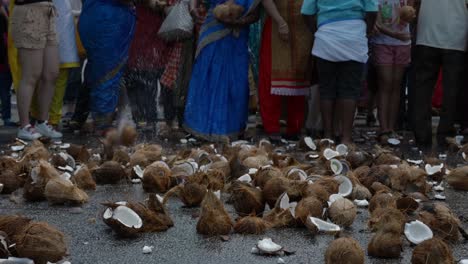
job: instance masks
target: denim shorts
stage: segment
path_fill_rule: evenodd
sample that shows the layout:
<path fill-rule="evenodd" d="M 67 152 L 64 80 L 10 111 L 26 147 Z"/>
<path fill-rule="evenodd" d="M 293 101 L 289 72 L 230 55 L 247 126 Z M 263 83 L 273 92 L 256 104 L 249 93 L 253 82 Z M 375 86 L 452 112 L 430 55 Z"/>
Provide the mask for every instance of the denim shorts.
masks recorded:
<path fill-rule="evenodd" d="M 329 61 L 319 58 L 317 58 L 317 68 L 319 81 L 320 97 L 322 99 L 328 100 L 343 99 L 354 99 L 356 100 L 360 97 L 365 74 L 365 64 L 360 62 L 352 61 L 335 62 Z"/>

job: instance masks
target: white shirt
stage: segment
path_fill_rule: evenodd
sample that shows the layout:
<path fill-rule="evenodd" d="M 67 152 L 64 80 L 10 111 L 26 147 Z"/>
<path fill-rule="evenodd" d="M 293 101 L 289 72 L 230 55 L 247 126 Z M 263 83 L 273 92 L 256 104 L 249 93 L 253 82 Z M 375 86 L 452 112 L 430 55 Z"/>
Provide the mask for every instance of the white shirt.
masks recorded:
<path fill-rule="evenodd" d="M 314 45 L 312 51 L 313 55 L 326 60 L 334 62 L 347 61 L 355 61 L 363 63 L 366 63 L 368 59 L 368 40 L 366 36 L 366 24 L 363 20 L 358 19 L 354 20 L 346 20 L 333 22 L 325 24 L 319 27 L 315 35 Z"/>
<path fill-rule="evenodd" d="M 436 48 L 454 50 L 465 51 L 466 49 L 468 33 L 468 11 L 466 7 L 468 0 L 422 0 L 419 15 L 417 33 L 417 45 L 423 45 Z"/>

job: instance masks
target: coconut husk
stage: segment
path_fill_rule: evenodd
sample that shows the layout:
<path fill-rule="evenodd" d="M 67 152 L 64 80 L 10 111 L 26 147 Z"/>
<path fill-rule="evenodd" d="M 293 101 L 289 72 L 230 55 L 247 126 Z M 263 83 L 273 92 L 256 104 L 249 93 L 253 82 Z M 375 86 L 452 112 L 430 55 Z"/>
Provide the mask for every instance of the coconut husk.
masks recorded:
<path fill-rule="evenodd" d="M 274 207 L 278 199 L 283 193 L 288 192 L 291 188 L 292 181 L 286 178 L 282 177 L 276 177 L 271 179 L 265 184 L 265 185 L 263 189 L 263 197 L 266 203 L 272 208 Z"/>
<path fill-rule="evenodd" d="M 14 172 L 8 169 L 7 169 L 0 171 L 0 183 L 3 184 L 3 189 L 0 193 L 5 194 L 10 194 L 18 189 L 22 187 L 22 182 L 24 185 L 24 183 L 20 177 L 15 174 L 14 173 Z"/>
<path fill-rule="evenodd" d="M 201 211 L 199 220 L 196 228 L 198 233 L 200 234 L 212 236 L 217 235 L 226 235 L 230 233 L 233 226 L 233 223 L 229 215 L 225 209 L 223 203 L 216 196 L 212 191 L 208 191 L 201 205 Z"/>
<path fill-rule="evenodd" d="M 64 203 L 81 204 L 88 202 L 88 195 L 82 190 L 76 186 L 70 181 L 60 178 L 55 178 L 48 181 L 45 187 L 44 194 L 49 203 L 54 204 L 66 204 Z"/>
<path fill-rule="evenodd" d="M 300 165 L 300 163 L 293 157 L 289 155 L 288 155 L 273 153 L 271 156 L 271 158 L 273 162 L 273 166 L 277 167 L 278 168 L 285 168 L 293 166 L 296 167 Z"/>
<path fill-rule="evenodd" d="M 332 177 L 323 177 L 313 182 L 316 184 L 322 186 L 328 193 L 333 194 L 338 193 L 339 189 L 339 183 Z"/>
<path fill-rule="evenodd" d="M 332 148 L 336 145 L 329 140 L 325 139 L 321 139 L 319 140 L 315 140 L 315 143 L 319 150 L 322 152 L 327 148 Z"/>
<path fill-rule="evenodd" d="M 13 239 L 16 244 L 15 248 L 18 256 L 31 259 L 38 264 L 45 264 L 49 262 L 55 263 L 63 259 L 67 254 L 67 248 L 64 234 L 55 228 L 44 222 L 31 222 L 26 226 L 23 229 L 20 233 L 13 236 Z"/>
<path fill-rule="evenodd" d="M 119 140 L 122 145 L 126 146 L 130 146 L 134 144 L 135 143 L 138 136 L 138 134 L 135 127 L 131 125 L 127 124 L 119 128 Z"/>
<path fill-rule="evenodd" d="M 269 166 L 269 167 L 260 168 L 256 173 L 253 178 L 253 183 L 254 185 L 263 189 L 265 185 L 270 179 L 283 176 L 282 171 L 277 168 Z"/>
<path fill-rule="evenodd" d="M 306 179 L 308 174 L 303 170 L 299 168 L 299 166 L 295 165 L 297 166 L 291 166 L 283 168 L 282 171 L 285 178 L 287 178 L 291 180 L 295 180 L 299 181 L 300 180 L 304 180 L 304 176 Z"/>
<path fill-rule="evenodd" d="M 378 192 L 391 193 L 392 193 L 392 189 L 385 185 L 379 182 L 375 182 L 371 185 L 371 189 L 374 194 Z"/>
<path fill-rule="evenodd" d="M 166 208 L 157 197 L 155 194 L 149 194 L 149 197 L 147 202 L 147 206 L 151 211 L 155 212 L 158 217 L 163 223 L 169 227 L 175 226 Z"/>
<path fill-rule="evenodd" d="M 242 146 L 237 155 L 238 159 L 242 162 L 251 157 L 260 156 L 267 157 L 268 155 L 268 153 L 262 149 L 252 146 Z"/>
<path fill-rule="evenodd" d="M 145 154 L 145 152 L 143 151 L 137 151 L 131 155 L 130 158 L 130 167 L 132 167 L 132 168 L 138 165 L 139 166 L 143 168 L 151 164 L 151 162 Z"/>
<path fill-rule="evenodd" d="M 20 233 L 24 227 L 28 225 L 32 220 L 28 218 L 18 215 L 0 215 L 0 231 L 1 231 L 5 232 L 10 239 L 13 239 L 13 235 L 14 236 Z"/>
<path fill-rule="evenodd" d="M 53 154 L 50 161 L 51 164 L 56 167 L 64 167 L 68 165 L 67 161 L 61 156 L 58 154 Z"/>
<path fill-rule="evenodd" d="M 396 200 L 394 196 L 388 193 L 382 192 L 377 192 L 372 198 L 369 203 L 369 212 L 371 212 L 371 213 L 375 210 L 379 208 L 396 208 Z"/>
<path fill-rule="evenodd" d="M 364 251 L 360 245 L 356 240 L 352 238 L 343 237 L 335 240 L 329 245 L 325 253 L 325 264 L 365 264 L 365 256 Z"/>
<path fill-rule="evenodd" d="M 46 161 L 49 160 L 49 155 L 50 155 L 48 151 L 45 147 L 41 142 L 36 140 L 37 141 L 34 141 L 29 145 L 25 147 L 23 154 L 22 160 L 20 160 L 24 163 L 27 163 L 33 161 L 38 161 L 42 160 Z"/>
<path fill-rule="evenodd" d="M 130 163 L 130 157 L 126 149 L 122 148 L 119 148 L 115 149 L 112 156 L 112 160 L 117 162 L 121 164 L 122 165 L 126 165 Z"/>
<path fill-rule="evenodd" d="M 270 228 L 270 224 L 261 218 L 254 216 L 247 216 L 241 218 L 237 220 L 234 226 L 234 230 L 236 233 L 245 234 L 254 234 L 258 235 L 263 234 L 267 231 L 266 230 Z"/>
<path fill-rule="evenodd" d="M 330 194 L 327 190 L 320 185 L 313 183 L 315 184 L 308 184 L 304 187 L 302 191 L 302 195 L 304 198 L 309 197 L 314 197 L 321 201 L 323 205 L 324 206 L 328 207 L 327 201 L 328 201 Z"/>
<path fill-rule="evenodd" d="M 406 219 L 405 215 L 400 211 L 394 208 L 379 208 L 374 210 L 368 222 L 368 225 L 371 231 L 375 232 L 380 231 L 386 232 L 403 233 L 405 223 Z"/>
<path fill-rule="evenodd" d="M 388 170 L 388 175 L 390 179 L 390 185 L 392 189 L 399 191 L 403 191 L 405 190 L 409 180 L 410 180 L 409 172 L 403 167 L 399 167 L 397 168 Z"/>
<path fill-rule="evenodd" d="M 283 209 L 279 207 L 279 205 L 277 205 L 277 206 L 268 212 L 266 212 L 263 216 L 263 220 L 264 220 L 270 224 L 272 228 L 293 227 L 297 224 L 296 220 L 291 213 L 289 209 Z M 278 204 L 279 204 L 279 200 L 278 199 Z"/>
<path fill-rule="evenodd" d="M 377 181 L 377 180 L 374 176 L 370 174 L 371 168 L 367 166 L 363 166 L 356 168 L 353 172 L 355 177 L 359 180 L 359 182 L 367 188 L 369 189 L 371 186 L 373 182 Z"/>
<path fill-rule="evenodd" d="M 16 175 L 20 174 L 22 171 L 22 164 L 12 157 L 4 155 L 5 156 L 0 156 L 0 171 L 10 170 L 11 171 Z"/>
<path fill-rule="evenodd" d="M 96 183 L 93 178 L 91 174 L 91 173 L 86 165 L 84 165 L 74 173 L 75 174 L 71 177 L 71 181 L 75 184 L 81 189 L 86 190 L 95 190 L 96 188 Z"/>
<path fill-rule="evenodd" d="M 414 199 L 410 197 L 403 197 L 396 200 L 396 202 L 397 209 L 398 209 L 404 213 L 412 213 L 418 209 L 419 207 L 419 203 Z"/>
<path fill-rule="evenodd" d="M 207 190 L 206 186 L 193 182 L 187 182 L 176 186 L 171 189 L 166 193 L 164 197 L 163 204 L 166 204 L 169 198 L 169 197 L 176 196 L 183 202 L 186 207 L 192 207 L 199 206 L 203 200 Z"/>
<path fill-rule="evenodd" d="M 141 232 L 160 232 L 165 231 L 171 227 L 167 225 L 167 221 L 165 218 L 161 219 L 161 218 L 155 211 L 151 210 L 143 203 L 128 203 L 127 206 L 134 211 L 142 218 L 143 222 L 143 226 L 140 231 Z"/>
<path fill-rule="evenodd" d="M 234 179 L 234 177 L 232 177 L 231 169 L 230 165 L 228 161 L 220 160 L 212 163 L 209 168 L 211 169 L 209 170 L 216 170 L 220 171 L 224 174 L 224 178 L 225 178 L 227 182 L 232 182 Z"/>
<path fill-rule="evenodd" d="M 91 156 L 91 154 L 86 147 L 86 146 L 81 145 L 71 144 L 69 148 L 67 149 L 66 150 L 69 155 L 70 155 L 77 161 L 84 163 L 88 162 Z"/>
<path fill-rule="evenodd" d="M 248 157 L 242 161 L 242 165 L 248 168 L 254 168 L 258 169 L 264 166 L 270 165 L 271 163 L 270 159 L 265 155 L 256 155 L 258 156 L 254 156 Z"/>
<path fill-rule="evenodd" d="M 143 188 L 146 192 L 155 192 L 164 193 L 168 191 L 171 187 L 172 183 L 171 175 L 171 171 L 167 164 L 161 161 L 158 161 L 153 163 L 149 166 L 145 168 L 142 180 L 142 184 Z"/>
<path fill-rule="evenodd" d="M 313 217 L 322 218 L 323 210 L 323 202 L 313 196 L 309 196 L 311 197 L 304 198 L 298 203 L 295 209 L 295 217 L 298 221 L 299 225 L 303 226 L 306 224 L 307 218 L 311 216 Z"/>
<path fill-rule="evenodd" d="M 107 207 L 104 211 L 102 215 L 102 219 L 105 224 L 107 225 L 120 236 L 123 237 L 133 237 L 135 236 L 139 233 L 143 231 L 143 220 L 140 215 L 137 214 L 133 209 L 128 207 L 128 203 L 125 205 L 116 204 L 112 203 L 106 203 L 102 205 L 104 205 Z M 107 210 L 118 210 L 120 206 L 125 207 L 126 207 L 133 212 L 138 215 L 142 222 L 142 226 L 140 227 L 128 226 L 122 223 L 118 220 L 114 218 L 113 217 L 113 213 L 112 211 L 112 216 L 108 218 L 105 217 Z"/>
<path fill-rule="evenodd" d="M 422 202 L 429 201 L 429 198 L 425 195 L 421 193 L 417 192 L 412 192 L 408 194 L 408 197 L 410 197 L 416 200 L 421 200 Z"/>
<path fill-rule="evenodd" d="M 46 185 L 49 180 L 59 178 L 60 176 L 59 172 L 50 164 L 48 162 L 41 160 L 37 166 L 32 169 L 29 177 L 28 177 L 24 186 L 23 195 L 24 198 L 29 201 L 41 201 L 46 198 L 44 194 Z"/>
<path fill-rule="evenodd" d="M 396 258 L 400 257 L 402 249 L 402 241 L 400 233 L 378 231 L 372 238 L 368 245 L 368 255 L 375 257 L 386 258 Z"/>
<path fill-rule="evenodd" d="M 373 162 L 373 158 L 371 154 L 367 152 L 363 151 L 351 151 L 347 153 L 346 160 L 350 163 L 350 168 L 355 169 L 362 166 L 370 166 Z"/>
<path fill-rule="evenodd" d="M 264 212 L 265 203 L 263 197 L 262 191 L 256 188 L 244 183 L 239 182 L 235 182 L 232 187 L 231 191 L 231 201 L 233 202 L 233 206 L 237 213 L 241 216 L 245 216 L 253 214 L 254 215 L 260 215 Z"/>
<path fill-rule="evenodd" d="M 357 214 L 357 210 L 356 207 L 353 202 L 345 198 L 343 198 L 335 201 L 331 204 L 328 210 L 328 215 L 331 221 L 336 224 L 344 227 L 348 227 L 352 225 L 355 219 Z"/>
<path fill-rule="evenodd" d="M 461 224 L 458 218 L 448 207 L 441 203 L 436 203 L 430 204 L 424 206 L 423 210 L 419 212 L 418 216 L 419 220 L 428 226 L 433 230 L 435 236 L 447 241 L 455 242 L 459 241 L 460 237 L 460 231 L 459 231 Z"/>
<path fill-rule="evenodd" d="M 107 161 L 97 168 L 92 170 L 91 172 L 96 181 L 97 184 L 115 184 L 128 177 L 126 172 L 118 162 L 112 161 Z"/>
<path fill-rule="evenodd" d="M 411 264 L 451 264 L 456 263 L 453 256 L 452 251 L 448 245 L 442 240 L 438 238 L 432 238 L 421 243 L 414 248 L 411 260 Z"/>
<path fill-rule="evenodd" d="M 11 254 L 9 250 L 9 245 L 10 247 L 11 243 L 8 238 L 8 236 L 5 232 L 1 231 L 0 232 L 0 259 L 7 259 Z"/>
<path fill-rule="evenodd" d="M 351 195 L 352 199 L 363 200 L 367 200 L 371 199 L 372 195 L 370 191 L 364 185 L 358 184 L 353 184 L 353 191 Z"/>
<path fill-rule="evenodd" d="M 398 165 L 401 163 L 401 159 L 390 152 L 383 152 L 375 156 L 374 163 L 374 165 Z"/>
<path fill-rule="evenodd" d="M 464 166 L 455 169 L 450 172 L 447 176 L 447 180 L 448 184 L 452 186 L 454 189 L 468 191 L 468 166 Z"/>
<path fill-rule="evenodd" d="M 427 175 L 425 171 L 423 169 L 406 166 L 406 170 L 408 171 L 409 179 L 408 183 L 405 190 L 406 193 L 415 192 L 419 192 L 425 195 L 429 192 L 431 191 L 431 187 L 427 182 Z"/>

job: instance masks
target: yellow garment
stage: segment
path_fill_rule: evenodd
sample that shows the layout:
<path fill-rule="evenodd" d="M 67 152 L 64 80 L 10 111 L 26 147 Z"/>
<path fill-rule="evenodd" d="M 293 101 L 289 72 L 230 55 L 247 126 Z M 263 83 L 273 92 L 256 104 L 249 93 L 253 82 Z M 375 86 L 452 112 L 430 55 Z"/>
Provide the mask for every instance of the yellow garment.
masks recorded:
<path fill-rule="evenodd" d="M 51 125 L 57 125 L 60 123 L 62 115 L 63 100 L 66 90 L 68 80 L 69 70 L 68 68 L 61 68 L 59 74 L 59 75 L 56 81 L 56 86 L 53 98 L 49 110 L 49 120 L 48 120 Z M 38 97 L 36 89 L 31 106 L 31 116 L 36 119 L 38 119 L 39 113 L 39 109 L 37 99 Z"/>

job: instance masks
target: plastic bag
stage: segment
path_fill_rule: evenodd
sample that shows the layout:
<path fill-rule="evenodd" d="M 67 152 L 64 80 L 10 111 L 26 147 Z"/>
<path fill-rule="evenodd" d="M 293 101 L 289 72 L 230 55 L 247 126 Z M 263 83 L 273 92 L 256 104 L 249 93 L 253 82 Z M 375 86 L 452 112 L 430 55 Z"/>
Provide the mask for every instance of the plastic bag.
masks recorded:
<path fill-rule="evenodd" d="M 170 11 L 168 15 L 163 22 L 157 35 L 168 42 L 184 40 L 192 37 L 194 24 L 191 16 L 189 10 L 189 5 L 187 0 L 180 0 Z"/>

